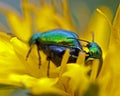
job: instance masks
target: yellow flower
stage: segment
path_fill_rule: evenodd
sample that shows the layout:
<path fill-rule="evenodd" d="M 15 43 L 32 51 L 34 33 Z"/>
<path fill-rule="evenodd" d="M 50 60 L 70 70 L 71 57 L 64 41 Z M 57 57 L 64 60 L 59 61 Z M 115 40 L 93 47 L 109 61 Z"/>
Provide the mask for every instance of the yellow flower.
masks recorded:
<path fill-rule="evenodd" d="M 40 0 L 40 6 L 36 6 L 35 4 L 30 3 L 26 0 L 22 0 L 23 16 L 21 16 L 14 10 L 10 6 L 4 5 L 3 9 L 0 10 L 0 12 L 4 14 L 14 34 L 7 34 L 3 32 L 0 32 L 0 77 L 0 95 L 3 96 L 18 94 L 22 94 L 26 95 L 28 94 L 44 96 L 119 96 L 120 86 L 119 88 L 120 83 L 119 72 L 120 65 L 119 64 L 119 54 L 120 38 L 119 36 L 120 32 L 119 28 L 120 24 L 120 6 L 118 7 L 116 15 L 113 24 L 111 23 L 112 17 L 111 12 L 108 7 L 103 6 L 99 8 L 97 8 L 89 24 L 84 33 L 79 33 L 80 38 L 84 38 L 86 40 L 91 41 L 91 32 L 94 32 L 95 36 L 95 40 L 94 41 L 98 43 L 101 47 L 103 52 L 103 65 L 100 73 L 96 79 L 96 76 L 98 71 L 99 61 L 100 60 L 94 59 L 91 66 L 85 66 L 84 62 L 86 54 L 84 52 L 80 52 L 78 57 L 76 63 L 72 63 L 66 64 L 69 57 L 69 50 L 66 50 L 62 60 L 61 66 L 57 68 L 51 61 L 50 64 L 50 73 L 49 71 L 50 77 L 47 77 L 48 72 L 48 61 L 46 60 L 46 56 L 41 50 L 40 52 L 42 60 L 41 59 L 42 66 L 41 64 L 40 69 L 38 65 L 39 60 L 36 46 L 33 47 L 29 57 L 26 62 L 26 56 L 29 49 L 28 42 L 33 33 L 32 32 L 33 30 L 37 32 L 43 32 L 54 29 L 59 28 L 72 31 L 78 33 L 71 19 L 67 0 L 63 0 L 61 1 L 63 13 L 61 14 L 57 13 L 56 5 L 55 1 L 51 0 L 50 4 L 44 1 Z M 87 73 L 91 70 L 91 73 L 88 77 Z M 7 90 L 6 92 L 5 87 Z"/>

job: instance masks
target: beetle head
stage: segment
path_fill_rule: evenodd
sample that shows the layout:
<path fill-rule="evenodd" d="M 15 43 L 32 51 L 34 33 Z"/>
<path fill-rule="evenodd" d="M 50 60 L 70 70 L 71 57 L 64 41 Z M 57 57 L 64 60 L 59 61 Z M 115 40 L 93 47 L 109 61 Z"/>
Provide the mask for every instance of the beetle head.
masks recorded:
<path fill-rule="evenodd" d="M 35 34 L 31 37 L 29 41 L 29 45 L 32 46 L 35 44 L 36 44 L 36 43 L 38 39 L 39 37 L 40 39 L 41 33 L 37 33 Z"/>
<path fill-rule="evenodd" d="M 29 43 L 30 48 L 26 56 L 26 61 L 27 59 L 28 58 L 34 44 L 37 44 L 39 37 L 40 39 L 41 33 L 37 33 L 35 34 L 30 38 Z M 38 49 L 38 44 L 37 47 Z M 39 49 L 38 50 L 39 52 Z"/>

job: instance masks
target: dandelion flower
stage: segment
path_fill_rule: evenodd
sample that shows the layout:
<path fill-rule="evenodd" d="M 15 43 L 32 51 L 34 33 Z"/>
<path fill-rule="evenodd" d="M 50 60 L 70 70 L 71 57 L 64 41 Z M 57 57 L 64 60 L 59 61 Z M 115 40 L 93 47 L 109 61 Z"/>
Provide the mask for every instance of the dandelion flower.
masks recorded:
<path fill-rule="evenodd" d="M 63 0 L 61 1 L 63 12 L 62 16 L 58 13 L 57 13 L 55 1 L 51 0 L 50 4 L 44 1 L 40 0 L 40 6 L 35 6 L 37 5 L 31 3 L 26 0 L 22 0 L 23 16 L 19 15 L 17 11 L 11 7 L 5 4 L 1 9 L 0 12 L 5 15 L 9 25 L 12 30 L 13 34 L 8 34 L 4 32 L 0 32 L 0 69 L 1 67 L 0 74 L 1 78 L 0 79 L 0 95 L 5 96 L 12 95 L 10 96 L 22 95 L 26 96 L 30 95 L 31 96 L 35 95 L 46 96 L 114 96 L 120 96 L 119 89 L 120 91 L 119 82 L 119 67 L 120 69 L 119 62 L 119 38 L 119 29 L 120 21 L 119 23 L 120 13 L 120 6 L 118 7 L 116 15 L 112 24 L 111 21 L 111 11 L 108 7 L 102 6 L 104 7 L 97 8 L 91 19 L 90 23 L 88 25 L 86 32 L 79 34 L 80 38 L 84 38 L 91 42 L 91 32 L 93 31 L 95 35 L 94 37 L 96 42 L 101 46 L 103 53 L 103 65 L 100 73 L 96 79 L 96 77 L 98 70 L 99 63 L 99 59 L 94 59 L 90 66 L 85 66 L 84 62 L 86 54 L 84 52 L 80 52 L 78 57 L 76 63 L 72 63 L 66 64 L 69 57 L 69 49 L 66 50 L 61 62 L 61 66 L 57 67 L 50 61 L 50 77 L 47 77 L 48 63 L 46 59 L 46 55 L 40 50 L 41 58 L 41 62 L 42 64 L 39 69 L 38 66 L 39 58 L 37 53 L 36 46 L 33 47 L 29 57 L 26 62 L 26 55 L 29 49 L 28 42 L 33 33 L 32 32 L 33 30 L 37 32 L 43 32 L 59 28 L 72 31 L 78 33 L 73 23 L 71 18 L 67 0 Z M 91 73 L 89 76 L 88 73 L 91 69 Z M 33 13 L 31 16 L 31 12 Z"/>

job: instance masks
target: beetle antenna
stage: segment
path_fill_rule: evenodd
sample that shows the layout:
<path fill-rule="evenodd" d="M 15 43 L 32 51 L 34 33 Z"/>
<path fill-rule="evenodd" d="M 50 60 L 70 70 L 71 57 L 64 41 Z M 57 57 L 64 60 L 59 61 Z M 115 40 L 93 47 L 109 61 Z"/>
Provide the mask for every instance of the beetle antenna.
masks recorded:
<path fill-rule="evenodd" d="M 78 40 L 88 43 L 91 43 L 89 41 L 81 39 Z"/>
<path fill-rule="evenodd" d="M 81 41 L 88 43 L 91 43 L 89 41 L 77 38 L 70 37 L 67 39 L 73 39 Z"/>
<path fill-rule="evenodd" d="M 94 32 L 92 32 L 92 42 L 94 42 Z"/>
<path fill-rule="evenodd" d="M 33 46 L 31 46 L 26 56 L 26 62 L 31 52 Z"/>

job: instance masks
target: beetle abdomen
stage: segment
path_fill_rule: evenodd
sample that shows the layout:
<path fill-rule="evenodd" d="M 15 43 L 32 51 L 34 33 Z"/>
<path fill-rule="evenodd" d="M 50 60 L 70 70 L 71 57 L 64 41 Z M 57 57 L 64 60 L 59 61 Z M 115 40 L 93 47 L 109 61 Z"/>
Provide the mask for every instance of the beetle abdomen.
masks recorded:
<path fill-rule="evenodd" d="M 66 49 L 68 49 L 66 48 L 70 49 L 70 56 L 68 60 L 68 63 L 75 63 L 77 59 L 76 56 L 77 58 L 79 51 L 80 53 L 80 50 L 76 48 L 68 47 L 53 45 L 42 45 L 42 49 L 43 51 L 49 58 L 57 67 L 60 66 L 62 59 Z"/>

